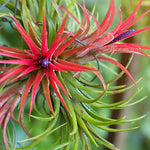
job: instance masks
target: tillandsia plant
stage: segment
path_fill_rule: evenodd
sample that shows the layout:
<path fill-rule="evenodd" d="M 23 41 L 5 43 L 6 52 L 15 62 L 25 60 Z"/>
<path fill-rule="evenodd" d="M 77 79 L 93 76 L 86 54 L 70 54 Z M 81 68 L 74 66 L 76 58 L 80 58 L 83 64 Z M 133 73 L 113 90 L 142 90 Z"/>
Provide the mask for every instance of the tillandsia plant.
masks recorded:
<path fill-rule="evenodd" d="M 53 0 L 49 1 L 45 0 L 34 0 L 34 4 L 31 0 L 24 0 L 16 1 L 15 5 L 10 2 L 1 0 L 1 12 L 6 6 L 8 13 L 0 13 L 1 20 L 10 23 L 13 33 L 21 36 L 19 44 L 19 48 L 7 46 L 1 42 L 0 51 L 0 122 L 3 139 L 3 143 L 6 149 L 30 149 L 38 144 L 42 139 L 47 138 L 48 140 L 44 148 L 50 147 L 50 149 L 92 149 L 94 143 L 98 150 L 102 145 L 111 149 L 117 149 L 114 145 L 105 140 L 101 134 L 100 129 L 110 132 L 128 131 L 137 128 L 135 127 L 124 129 L 111 129 L 108 125 L 130 123 L 140 120 L 144 116 L 130 120 L 126 120 L 123 118 L 116 120 L 99 112 L 105 108 L 107 114 L 110 109 L 122 109 L 141 102 L 144 98 L 129 104 L 128 103 L 140 90 L 128 98 L 116 103 L 106 103 L 107 95 L 111 95 L 123 92 L 129 89 L 135 85 L 138 88 L 137 84 L 127 69 L 131 61 L 125 67 L 113 58 L 113 53 L 129 53 L 143 55 L 149 58 L 149 56 L 140 49 L 150 49 L 150 47 L 144 46 L 137 43 L 123 43 L 123 40 L 149 29 L 150 27 L 138 30 L 128 29 L 150 11 L 149 10 L 137 18 L 135 16 L 143 0 L 141 0 L 131 15 L 124 21 L 122 21 L 122 11 L 115 8 L 114 0 L 111 0 L 108 11 L 103 21 L 99 23 L 98 18 L 94 18 L 94 8 L 92 12 L 87 10 L 84 3 L 82 5 L 75 1 L 64 1 L 64 6 L 60 0 Z M 126 88 L 124 85 L 114 86 L 115 81 L 122 76 L 123 72 L 127 74 L 134 84 Z M 15 125 L 20 124 L 29 138 L 23 139 L 18 143 L 17 133 Z M 120 21 L 112 31 L 108 31 L 118 11 L 120 14 Z M 107 64 L 102 62 L 108 62 L 120 68 L 122 72 L 118 74 Z M 109 80 L 102 74 L 107 70 L 111 72 L 113 78 Z M 12 124 L 14 131 L 14 138 L 12 141 L 12 135 L 8 126 L 9 122 Z M 38 126 L 41 122 L 45 125 L 40 130 Z M 42 132 L 35 136 L 36 129 Z M 0 28 L 4 28 L 2 25 Z"/>

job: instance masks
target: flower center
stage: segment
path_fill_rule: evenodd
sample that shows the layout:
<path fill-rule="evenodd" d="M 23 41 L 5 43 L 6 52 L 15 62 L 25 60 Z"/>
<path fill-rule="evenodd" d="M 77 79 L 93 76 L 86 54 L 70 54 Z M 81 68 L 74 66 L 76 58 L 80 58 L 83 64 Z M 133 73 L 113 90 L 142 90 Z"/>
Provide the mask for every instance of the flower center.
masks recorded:
<path fill-rule="evenodd" d="M 47 68 L 49 64 L 49 61 L 45 58 L 41 58 L 40 60 L 39 58 L 39 63 L 43 68 Z"/>

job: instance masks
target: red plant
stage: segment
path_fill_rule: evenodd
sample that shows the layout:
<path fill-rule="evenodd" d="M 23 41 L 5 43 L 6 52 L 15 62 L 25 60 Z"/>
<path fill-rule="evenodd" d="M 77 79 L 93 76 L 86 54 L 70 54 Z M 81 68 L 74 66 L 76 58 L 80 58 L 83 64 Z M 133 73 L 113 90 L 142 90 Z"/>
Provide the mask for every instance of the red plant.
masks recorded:
<path fill-rule="evenodd" d="M 130 74 L 126 69 L 126 68 L 116 61 L 114 59 L 106 57 L 101 55 L 108 53 L 112 54 L 115 53 L 131 53 L 143 55 L 149 57 L 148 55 L 141 51 L 141 49 L 150 49 L 150 47 L 140 45 L 136 43 L 118 43 L 118 42 L 133 36 L 137 34 L 146 30 L 150 29 L 150 27 L 146 27 L 146 28 L 135 31 L 134 29 L 128 29 L 145 15 L 150 12 L 150 10 L 147 11 L 139 17 L 135 18 L 135 16 L 143 0 L 141 0 L 135 9 L 129 17 L 123 22 L 122 21 L 122 12 L 119 8 L 120 12 L 120 19 L 118 24 L 111 32 L 107 32 L 113 21 L 116 13 L 115 8 L 114 0 L 111 0 L 111 2 L 107 13 L 103 21 L 100 24 L 98 21 L 92 14 L 91 12 L 86 9 L 85 4 L 82 6 L 78 4 L 82 10 L 83 12 L 83 16 L 82 23 L 81 23 L 75 18 L 71 12 L 63 6 L 59 7 L 61 9 L 69 15 L 79 27 L 79 29 L 77 33 L 83 31 L 81 35 L 77 38 L 81 42 L 80 44 L 84 45 L 79 47 L 79 43 L 76 42 L 74 50 L 70 49 L 65 51 L 60 55 L 65 59 L 73 59 L 77 60 L 81 63 L 85 63 L 86 62 L 94 59 L 93 55 L 90 51 L 92 50 L 95 55 L 97 55 L 97 60 L 108 62 L 113 64 L 117 66 L 125 72 L 131 79 L 134 83 L 136 85 L 135 81 L 134 80 Z M 93 19 L 97 27 L 95 31 L 89 34 L 90 29 L 91 25 L 90 16 Z M 73 37 L 76 34 L 70 31 L 66 31 L 66 33 L 70 33 Z"/>
<path fill-rule="evenodd" d="M 0 75 L 0 85 L 2 85 L 6 80 L 11 79 L 11 81 L 14 81 L 24 76 L 29 75 L 28 77 L 28 81 L 25 87 L 21 100 L 19 116 L 20 116 L 23 110 L 27 96 L 32 86 L 32 90 L 30 107 L 29 116 L 31 113 L 36 94 L 39 85 L 41 81 L 45 98 L 52 113 L 54 115 L 53 107 L 52 106 L 50 97 L 49 84 L 52 86 L 55 92 L 69 113 L 69 110 L 66 105 L 59 91 L 58 87 L 64 92 L 67 97 L 69 97 L 69 96 L 65 89 L 57 77 L 55 73 L 55 71 L 59 71 L 63 72 L 68 71 L 86 71 L 84 72 L 92 71 L 96 71 L 96 69 L 93 69 L 85 66 L 60 59 L 59 56 L 68 46 L 69 45 L 74 41 L 74 39 L 78 37 L 80 33 L 77 34 L 66 42 L 63 41 L 67 39 L 69 35 L 69 34 L 66 35 L 62 38 L 61 39 L 67 19 L 67 15 L 63 22 L 54 40 L 49 49 L 47 47 L 47 36 L 46 27 L 45 14 L 43 17 L 43 28 L 42 43 L 41 48 L 38 47 L 24 29 L 13 16 L 11 16 L 13 19 L 18 30 L 24 39 L 27 44 L 29 48 L 29 50 L 20 49 L 0 46 L 0 55 L 11 58 L 8 60 L 2 60 L 1 59 L 0 64 L 11 64 L 11 68 L 10 66 L 6 67 L 4 71 Z M 29 26 L 31 29 L 31 26 L 29 22 Z M 3 119 L 1 118 L 0 118 L 1 121 Z M 2 105 L 1 108 L 2 110 Z"/>

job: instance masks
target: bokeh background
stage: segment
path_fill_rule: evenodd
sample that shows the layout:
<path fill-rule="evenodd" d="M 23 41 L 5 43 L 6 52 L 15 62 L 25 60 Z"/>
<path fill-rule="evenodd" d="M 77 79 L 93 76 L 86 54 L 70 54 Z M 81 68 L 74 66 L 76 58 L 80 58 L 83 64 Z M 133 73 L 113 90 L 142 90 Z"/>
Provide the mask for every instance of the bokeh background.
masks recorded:
<path fill-rule="evenodd" d="M 132 149 L 141 150 L 150 150 L 150 93 L 150 59 L 144 57 L 138 56 L 134 56 L 133 60 L 129 68 L 130 72 L 133 76 L 135 80 L 137 80 L 142 77 L 142 80 L 138 84 L 139 88 L 143 86 L 143 90 L 135 97 L 135 101 L 145 96 L 147 96 L 144 101 L 136 105 L 118 112 L 118 116 L 126 116 L 126 118 L 135 118 L 144 115 L 146 115 L 144 119 L 133 125 L 140 127 L 135 130 L 127 132 L 115 133 L 112 134 L 113 139 L 109 138 L 119 149 L 124 150 L 134 150 Z M 1 20 L 0 23 L 0 45 L 3 44 L 14 47 L 19 47 L 20 45 L 19 41 L 20 36 L 14 33 L 14 32 L 11 28 L 10 24 Z M 109 6 L 110 0 L 85 0 L 86 6 L 91 11 L 96 5 L 95 16 L 99 15 L 99 21 L 102 21 L 106 13 Z M 130 15 L 140 0 L 114 0 L 116 5 L 116 9 L 120 7 L 123 12 L 123 16 L 124 20 Z M 150 30 L 141 33 L 135 37 L 129 40 L 140 43 L 143 45 L 150 46 Z M 150 26 L 150 14 L 148 14 L 145 16 L 132 27 L 132 29 L 140 29 L 145 27 Z M 117 99 L 123 98 L 124 99 L 128 97 L 138 89 L 133 88 L 121 95 L 117 95 L 114 97 L 110 97 L 104 98 L 113 101 Z M 138 17 L 147 10 L 150 9 L 150 0 L 144 0 L 137 14 Z M 36 133 L 40 133 L 41 129 L 45 127 L 42 122 L 37 124 L 36 121 L 31 125 L 29 122 L 28 128 L 36 126 L 37 130 L 33 131 Z M 47 142 L 52 140 L 49 137 L 45 139 L 40 144 L 39 142 L 38 149 L 44 148 L 45 149 L 49 149 L 48 146 L 44 145 Z M 21 138 L 26 136 L 18 125 L 16 125 L 17 130 L 18 134 L 18 139 L 23 139 Z M 119 12 L 115 18 L 112 28 L 118 23 L 119 19 Z M 121 61 L 125 60 L 128 55 L 123 56 L 119 55 L 113 57 L 119 57 Z M 125 84 L 131 84 L 127 77 L 123 78 Z M 100 133 L 106 138 L 110 136 L 110 133 Z M 105 79 L 110 78 L 110 74 L 105 73 Z M 148 54 L 150 54 L 149 50 L 143 50 Z M 126 125 L 118 128 L 125 128 L 129 126 Z M 102 113 L 109 113 L 102 109 Z M 81 3 L 82 3 L 82 0 L 76 0 Z M 55 134 L 50 137 L 53 139 Z M 98 150 L 94 146 L 93 149 Z M 14 0 L 9 0 L 12 1 L 14 4 Z M 8 11 L 6 8 L 4 11 Z M 28 117 L 27 113 L 25 117 Z M 2 137 L 0 137 L 0 140 L 2 140 Z M 0 130 L 0 135 L 2 133 Z M 11 124 L 8 126 L 11 127 Z"/>

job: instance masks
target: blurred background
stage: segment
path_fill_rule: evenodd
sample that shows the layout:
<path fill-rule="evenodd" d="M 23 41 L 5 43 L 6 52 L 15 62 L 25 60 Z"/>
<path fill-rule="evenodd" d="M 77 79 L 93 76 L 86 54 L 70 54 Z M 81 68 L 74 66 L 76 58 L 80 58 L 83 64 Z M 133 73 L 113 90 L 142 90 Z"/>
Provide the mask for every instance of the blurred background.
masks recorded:
<path fill-rule="evenodd" d="M 144 119 L 133 125 L 140 127 L 137 129 L 129 132 L 113 133 L 104 134 L 104 136 L 118 148 L 122 150 L 134 150 L 132 149 L 141 150 L 150 150 L 150 98 L 149 100 L 150 94 L 150 61 L 148 58 L 139 56 L 134 56 L 133 60 L 129 68 L 129 71 L 133 76 L 136 81 L 142 77 L 142 80 L 138 84 L 139 88 L 143 86 L 143 90 L 136 96 L 135 101 L 145 96 L 148 96 L 144 101 L 130 108 L 119 111 L 112 111 L 110 115 L 115 118 L 116 117 L 126 116 L 126 118 L 134 118 L 139 117 L 143 115 L 146 115 Z M 19 47 L 20 43 L 17 42 L 17 38 L 19 41 L 19 36 L 14 34 L 9 23 L 4 22 L 0 21 L 0 44 L 5 44 L 11 46 Z M 99 21 L 102 21 L 106 13 L 110 3 L 110 0 L 85 0 L 86 6 L 89 10 L 92 10 L 96 3 L 96 7 L 95 16 L 99 13 Z M 125 20 L 132 12 L 138 4 L 140 0 L 115 0 L 116 10 L 119 6 L 123 12 L 123 19 Z M 135 37 L 128 39 L 128 42 L 137 42 L 141 44 L 146 46 L 150 46 L 150 30 L 141 33 Z M 148 14 L 145 16 L 132 27 L 133 30 L 141 29 L 145 27 L 150 26 L 150 14 Z M 132 88 L 123 94 L 112 97 L 110 99 L 115 102 L 128 97 L 132 94 L 138 89 Z M 140 8 L 137 14 L 139 16 L 150 8 L 150 0 L 143 0 L 142 6 Z M 124 76 L 115 84 L 123 84 L 127 85 L 131 83 L 126 76 Z M 128 55 L 119 55 L 116 57 L 120 57 L 120 63 L 121 61 L 125 66 L 130 56 Z M 110 30 L 118 23 L 119 19 L 119 12 L 115 18 L 112 28 Z M 38 130 L 44 126 L 41 124 L 34 124 L 39 127 L 37 132 L 41 132 Z M 116 126 L 113 128 L 125 128 L 129 125 L 125 125 L 123 126 Z M 109 78 L 109 74 L 105 73 L 105 79 Z M 143 50 L 148 54 L 150 54 L 149 50 Z M 82 3 L 82 0 L 76 0 L 81 3 Z M 25 135 L 19 134 L 20 137 Z M 19 126 L 18 128 L 19 132 L 20 130 Z"/>

